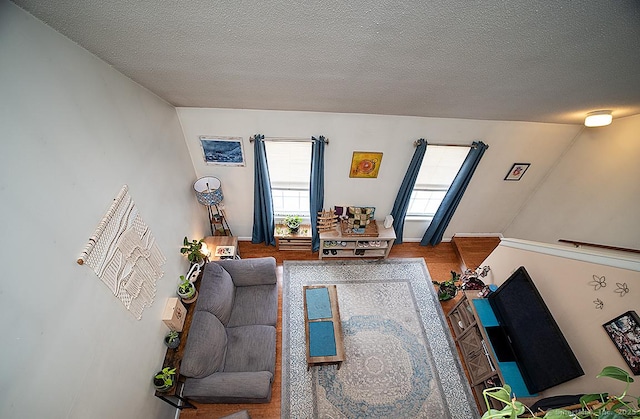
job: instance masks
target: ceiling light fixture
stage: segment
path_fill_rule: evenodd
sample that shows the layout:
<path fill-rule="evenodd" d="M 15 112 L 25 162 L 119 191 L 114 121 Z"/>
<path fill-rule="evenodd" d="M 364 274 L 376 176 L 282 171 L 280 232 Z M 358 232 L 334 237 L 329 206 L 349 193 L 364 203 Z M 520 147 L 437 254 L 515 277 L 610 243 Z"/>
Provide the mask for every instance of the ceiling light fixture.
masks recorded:
<path fill-rule="evenodd" d="M 605 126 L 611 124 L 612 120 L 612 112 L 609 110 L 599 110 L 601 111 L 596 111 L 588 113 L 583 124 L 587 127 L 600 127 Z"/>

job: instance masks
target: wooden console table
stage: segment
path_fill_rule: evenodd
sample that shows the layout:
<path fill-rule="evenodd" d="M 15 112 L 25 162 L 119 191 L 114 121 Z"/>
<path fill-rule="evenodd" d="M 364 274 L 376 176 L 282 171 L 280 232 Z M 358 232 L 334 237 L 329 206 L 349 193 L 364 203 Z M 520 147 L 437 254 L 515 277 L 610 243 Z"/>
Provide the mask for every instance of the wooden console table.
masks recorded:
<path fill-rule="evenodd" d="M 288 227 L 282 224 L 277 224 L 275 228 L 274 237 L 275 237 L 277 250 L 311 250 L 312 241 L 311 226 L 307 224 L 300 225 L 297 233 L 291 233 Z"/>
<path fill-rule="evenodd" d="M 175 368 L 176 372 L 175 378 L 176 384 L 171 390 L 165 392 L 155 391 L 155 396 L 180 410 L 187 408 L 198 409 L 186 398 L 181 395 L 184 384 L 185 377 L 180 375 L 180 366 L 184 351 L 197 300 L 195 302 L 185 305 L 187 312 L 182 332 L 180 332 L 180 344 L 176 349 L 168 348 L 167 349 L 163 363 L 162 368 L 166 367 Z M 197 289 L 199 289 L 202 278 L 202 270 L 195 284 Z"/>

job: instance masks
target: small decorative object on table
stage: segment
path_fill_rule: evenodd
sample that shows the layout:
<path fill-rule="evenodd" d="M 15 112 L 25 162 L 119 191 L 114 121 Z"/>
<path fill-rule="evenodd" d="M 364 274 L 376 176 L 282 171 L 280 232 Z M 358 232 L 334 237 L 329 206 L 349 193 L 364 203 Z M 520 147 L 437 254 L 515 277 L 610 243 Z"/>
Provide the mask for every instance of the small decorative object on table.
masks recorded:
<path fill-rule="evenodd" d="M 317 223 L 317 228 L 319 232 L 332 231 L 336 229 L 338 221 L 338 216 L 334 210 L 331 210 L 318 212 Z"/>
<path fill-rule="evenodd" d="M 218 246 L 215 248 L 214 255 L 217 257 L 221 259 L 233 259 L 235 254 L 235 246 Z"/>
<path fill-rule="evenodd" d="M 296 233 L 298 230 L 302 221 L 302 217 L 295 215 L 288 215 L 283 219 L 283 223 L 288 227 L 291 233 Z"/>
<path fill-rule="evenodd" d="M 460 280 L 462 283 L 459 289 L 466 290 L 480 290 L 484 289 L 486 285 L 480 278 L 483 278 L 487 276 L 490 270 L 490 266 L 486 266 L 482 267 L 479 267 L 475 270 L 467 269 L 462 275 L 452 274 L 456 276 L 456 280 Z"/>
<path fill-rule="evenodd" d="M 161 392 L 166 392 L 173 388 L 175 382 L 175 378 L 176 368 L 166 367 L 159 371 L 158 371 L 154 377 L 153 382 L 156 389 Z"/>
<path fill-rule="evenodd" d="M 171 330 L 166 336 L 165 335 L 164 341 L 167 347 L 171 349 L 174 349 L 178 347 L 180 343 L 179 333 L 176 331 Z"/>

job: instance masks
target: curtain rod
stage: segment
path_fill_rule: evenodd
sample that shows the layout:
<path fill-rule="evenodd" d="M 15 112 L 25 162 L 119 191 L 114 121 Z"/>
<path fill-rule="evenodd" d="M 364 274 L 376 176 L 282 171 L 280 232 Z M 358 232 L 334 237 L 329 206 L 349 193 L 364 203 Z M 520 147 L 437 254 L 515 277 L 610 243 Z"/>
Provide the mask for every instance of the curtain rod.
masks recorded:
<path fill-rule="evenodd" d="M 438 143 L 432 143 L 427 141 L 427 145 L 436 146 L 458 147 L 478 148 L 476 144 L 458 144 Z M 413 145 L 416 146 L 418 145 L 420 140 L 415 140 L 417 141 L 414 141 Z"/>
<path fill-rule="evenodd" d="M 295 137 L 285 138 L 287 137 L 266 137 L 262 139 L 263 141 L 284 142 L 311 142 L 315 141 L 311 138 Z M 254 138 L 252 135 L 249 139 L 250 142 L 254 142 Z M 329 144 L 329 139 L 324 139 L 325 144 Z"/>

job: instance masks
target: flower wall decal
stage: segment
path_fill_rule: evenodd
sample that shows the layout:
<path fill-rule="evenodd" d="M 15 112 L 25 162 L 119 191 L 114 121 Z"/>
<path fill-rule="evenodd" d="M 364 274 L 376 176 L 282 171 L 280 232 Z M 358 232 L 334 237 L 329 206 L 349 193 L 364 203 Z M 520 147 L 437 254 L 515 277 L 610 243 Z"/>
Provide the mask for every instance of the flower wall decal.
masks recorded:
<path fill-rule="evenodd" d="M 605 276 L 598 277 L 597 275 L 593 275 L 593 280 L 589 282 L 589 285 L 594 287 L 594 290 L 598 290 L 602 288 L 606 287 L 606 280 Z"/>
<path fill-rule="evenodd" d="M 617 293 L 622 297 L 628 293 L 629 293 L 629 289 L 627 283 L 616 283 L 617 288 L 615 290 L 616 294 Z"/>
<path fill-rule="evenodd" d="M 592 302 L 595 304 L 595 308 L 598 309 L 602 310 L 604 305 L 604 302 L 598 298 Z"/>

